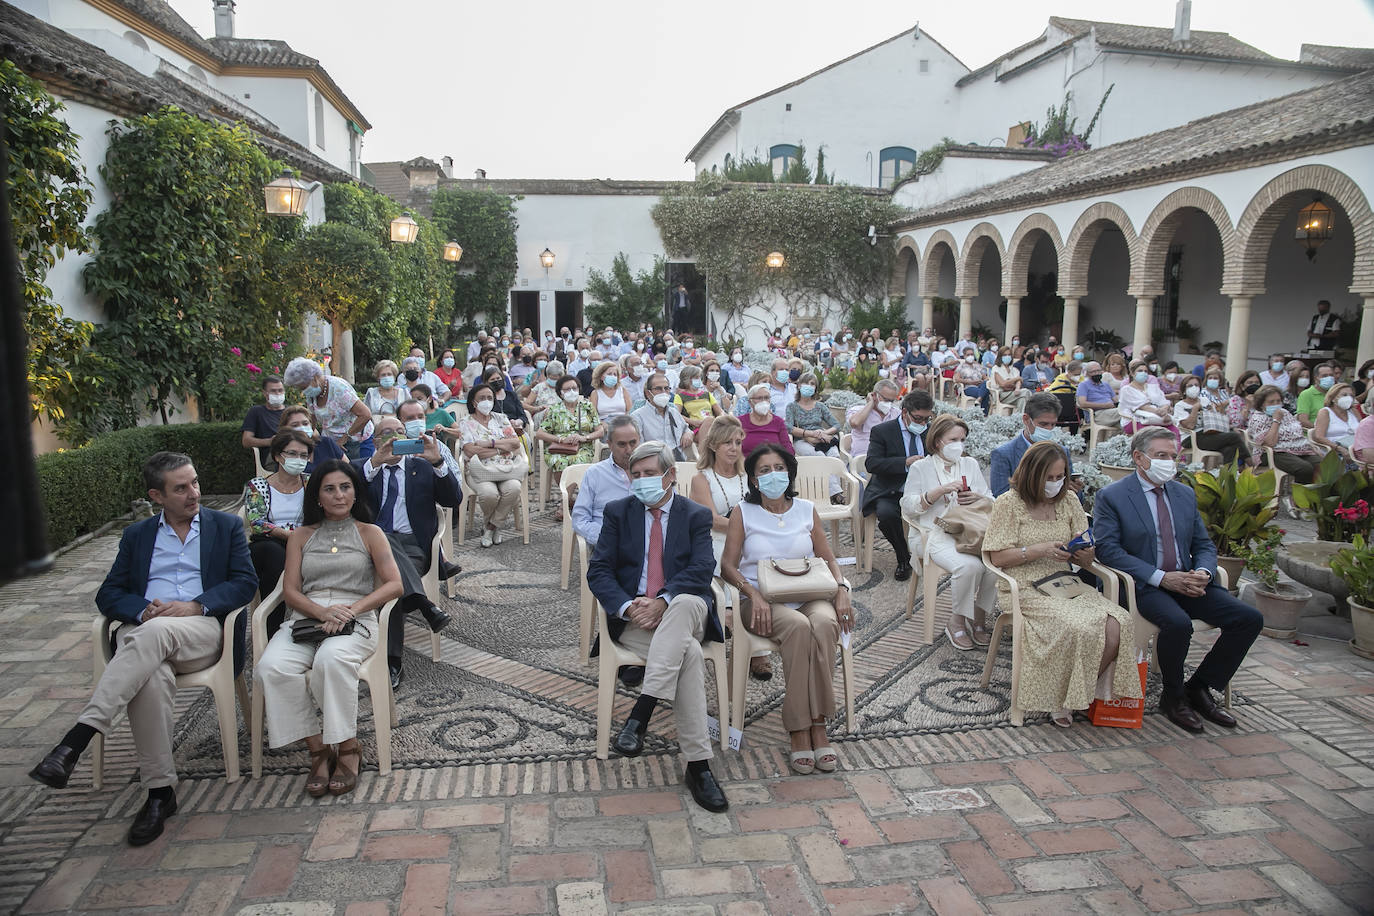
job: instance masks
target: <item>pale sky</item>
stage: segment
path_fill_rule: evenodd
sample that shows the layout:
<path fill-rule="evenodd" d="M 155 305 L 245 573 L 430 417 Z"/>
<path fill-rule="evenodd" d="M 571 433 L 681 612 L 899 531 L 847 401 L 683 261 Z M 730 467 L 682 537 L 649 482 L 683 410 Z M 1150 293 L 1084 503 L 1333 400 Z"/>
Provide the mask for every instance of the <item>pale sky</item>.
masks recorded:
<path fill-rule="evenodd" d="M 1050 15 L 1173 28 L 1175 0 L 975 0 L 963 3 L 888 0 L 840 4 L 832 0 L 703 0 L 685 5 L 650 0 L 522 0 L 518 2 L 408 0 L 237 0 L 237 36 L 283 39 L 297 50 L 317 58 L 372 124 L 364 142 L 364 162 L 452 155 L 458 177 L 485 167 L 490 178 L 691 178 L 684 155 L 725 109 L 907 30 L 917 24 L 972 69 L 1041 34 Z M 1226 32 L 1280 58 L 1297 59 L 1300 43 L 1374 47 L 1374 0 L 1194 0 L 1192 28 Z M 213 35 L 212 0 L 169 0 L 202 35 Z"/>

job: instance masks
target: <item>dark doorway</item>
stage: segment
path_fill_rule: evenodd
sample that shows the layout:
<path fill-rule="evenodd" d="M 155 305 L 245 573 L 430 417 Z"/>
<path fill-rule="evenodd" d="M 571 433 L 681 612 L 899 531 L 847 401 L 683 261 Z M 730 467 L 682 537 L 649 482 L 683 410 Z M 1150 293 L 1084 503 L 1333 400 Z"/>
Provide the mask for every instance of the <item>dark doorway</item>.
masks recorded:
<path fill-rule="evenodd" d="M 565 327 L 571 330 L 583 327 L 583 291 L 555 291 L 555 326 L 552 330 L 557 334 Z"/>
<path fill-rule="evenodd" d="M 706 276 L 698 270 L 695 262 L 668 262 L 665 266 L 668 292 L 664 315 L 664 326 L 672 329 L 677 333 L 689 332 L 711 334 L 714 330 L 708 326 Z M 678 289 L 680 284 L 686 288 L 686 309 L 681 307 Z"/>
<path fill-rule="evenodd" d="M 539 328 L 540 298 L 540 293 L 536 291 L 512 291 L 512 329 L 530 328 L 535 335 L 542 333 Z"/>

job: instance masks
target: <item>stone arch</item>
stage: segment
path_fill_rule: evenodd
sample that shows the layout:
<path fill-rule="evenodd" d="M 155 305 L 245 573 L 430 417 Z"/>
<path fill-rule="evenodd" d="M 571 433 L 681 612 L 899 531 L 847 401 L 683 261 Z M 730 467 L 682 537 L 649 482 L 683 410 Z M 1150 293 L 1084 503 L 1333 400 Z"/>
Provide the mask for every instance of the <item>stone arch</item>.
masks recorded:
<path fill-rule="evenodd" d="M 1036 212 L 1027 216 L 1015 230 L 1007 247 L 1007 256 L 1004 261 L 1002 296 L 1009 298 L 1025 297 L 1027 293 L 1027 278 L 1031 256 L 1038 241 L 1038 232 L 1048 236 L 1058 257 L 1063 250 L 1062 238 L 1055 221 L 1044 213 Z"/>
<path fill-rule="evenodd" d="M 1374 214 L 1365 195 L 1354 181 L 1344 173 L 1327 165 L 1308 165 L 1295 168 L 1274 178 L 1255 194 L 1236 224 L 1237 254 L 1235 272 L 1229 271 L 1223 282 L 1223 292 L 1233 296 L 1251 296 L 1265 292 L 1268 255 L 1275 231 L 1288 211 L 1294 197 L 1305 192 L 1317 192 L 1339 204 L 1350 221 L 1354 238 L 1354 260 L 1350 292 L 1367 296 L 1374 293 Z"/>
<path fill-rule="evenodd" d="M 1200 210 L 1208 216 L 1220 236 L 1223 254 L 1223 283 L 1234 267 L 1236 259 L 1236 235 L 1225 207 L 1212 191 L 1191 186 L 1175 190 L 1161 200 L 1144 222 L 1139 237 L 1139 256 L 1132 259 L 1132 269 L 1128 289 L 1131 295 L 1138 298 L 1162 295 L 1165 291 L 1163 279 L 1165 263 L 1172 238 L 1190 209 Z"/>
<path fill-rule="evenodd" d="M 1122 232 L 1132 265 L 1137 259 L 1138 238 L 1129 217 L 1119 205 L 1108 201 L 1100 201 L 1088 207 L 1079 217 L 1060 251 L 1059 295 L 1066 298 L 1079 298 L 1087 295 L 1087 280 L 1092 251 L 1106 224 L 1114 225 Z"/>
<path fill-rule="evenodd" d="M 989 245 L 993 246 L 999 257 L 999 263 L 1006 265 L 1006 248 L 996 227 L 987 222 L 981 222 L 971 229 L 965 241 L 962 262 L 959 266 L 956 282 L 956 296 L 960 298 L 978 296 L 978 280 L 982 261 Z"/>
<path fill-rule="evenodd" d="M 957 291 L 959 286 L 960 268 L 958 255 L 959 247 L 954 237 L 944 228 L 934 232 L 927 243 L 924 255 L 920 263 L 920 286 L 922 296 L 927 298 L 939 296 L 939 285 L 940 267 L 943 257 L 943 252 L 947 250 L 953 261 L 955 269 L 955 286 Z"/>
<path fill-rule="evenodd" d="M 917 269 L 919 278 L 920 260 L 920 254 L 918 245 L 912 237 L 904 234 L 897 240 L 896 253 L 893 264 L 893 270 L 889 282 L 889 296 L 905 295 L 907 277 L 911 269 Z"/>

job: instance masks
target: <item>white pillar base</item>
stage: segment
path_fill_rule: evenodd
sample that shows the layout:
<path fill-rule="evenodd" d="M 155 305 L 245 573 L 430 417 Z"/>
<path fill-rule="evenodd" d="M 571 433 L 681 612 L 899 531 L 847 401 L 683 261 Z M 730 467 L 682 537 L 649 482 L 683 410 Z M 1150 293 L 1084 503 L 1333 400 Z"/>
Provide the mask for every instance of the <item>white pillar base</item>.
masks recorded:
<path fill-rule="evenodd" d="M 961 340 L 972 331 L 972 297 L 962 297 L 960 301 L 959 326 L 958 337 Z"/>
<path fill-rule="evenodd" d="M 1153 319 L 1154 297 L 1138 297 L 1136 303 L 1136 311 L 1134 331 L 1132 342 L 1132 358 L 1136 357 L 1143 349 L 1151 344 L 1153 325 Z"/>
<path fill-rule="evenodd" d="M 1225 361 L 1225 372 L 1228 382 L 1233 384 L 1246 369 L 1248 358 L 1252 297 L 1232 297 L 1226 350 L 1224 355 Z"/>
<path fill-rule="evenodd" d="M 1061 343 L 1071 352 L 1073 347 L 1079 344 L 1079 308 L 1080 300 L 1076 298 L 1065 298 L 1061 332 Z"/>
<path fill-rule="evenodd" d="M 1019 336 L 1021 317 L 1021 297 L 1009 297 L 1007 301 L 1006 324 L 1003 343 L 1008 345 L 1013 336 Z"/>

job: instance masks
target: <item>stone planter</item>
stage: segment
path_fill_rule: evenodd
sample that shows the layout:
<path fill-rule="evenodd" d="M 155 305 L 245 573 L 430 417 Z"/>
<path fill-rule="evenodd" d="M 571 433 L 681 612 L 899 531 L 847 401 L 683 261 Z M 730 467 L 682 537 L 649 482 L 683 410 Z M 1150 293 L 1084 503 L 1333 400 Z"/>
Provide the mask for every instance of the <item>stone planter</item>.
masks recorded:
<path fill-rule="evenodd" d="M 1229 556 L 1219 556 L 1217 560 L 1218 567 L 1225 570 L 1230 592 L 1234 595 L 1238 594 L 1241 574 L 1245 566 L 1245 560 L 1239 557 Z"/>
<path fill-rule="evenodd" d="M 1136 471 L 1133 467 L 1123 467 L 1107 465 L 1099 465 L 1099 470 L 1105 475 L 1115 481 L 1123 479 Z"/>
<path fill-rule="evenodd" d="M 1270 591 L 1257 583 L 1250 591 L 1250 599 L 1264 617 L 1263 635 L 1273 638 L 1287 640 L 1296 634 L 1298 621 L 1312 594 L 1308 589 L 1295 585 L 1280 583 L 1275 591 Z"/>
<path fill-rule="evenodd" d="M 1364 658 L 1374 659 L 1374 608 L 1366 607 L 1354 601 L 1348 601 L 1354 633 L 1354 638 L 1350 644 L 1351 651 Z"/>
<path fill-rule="evenodd" d="M 1276 566 L 1297 582 L 1321 592 L 1331 594 L 1337 601 L 1337 613 L 1347 600 L 1349 591 L 1345 582 L 1330 569 L 1330 560 L 1340 550 L 1350 547 L 1349 543 L 1334 541 L 1313 541 L 1285 545 L 1276 556 Z"/>

